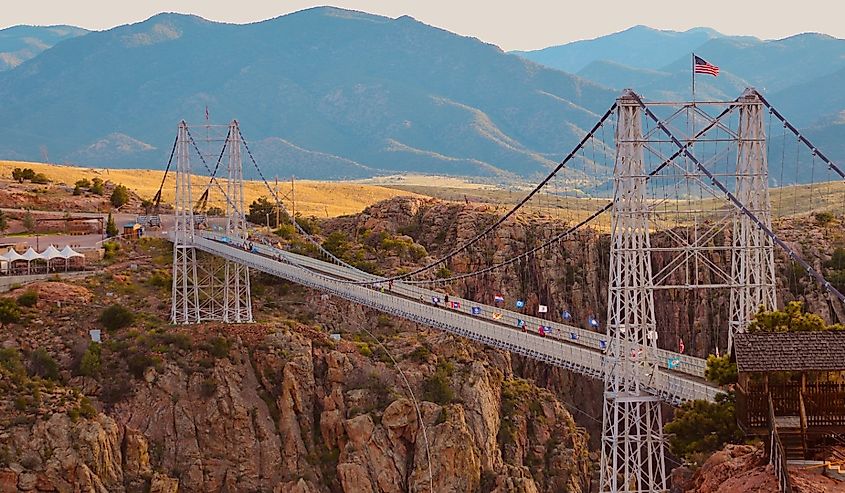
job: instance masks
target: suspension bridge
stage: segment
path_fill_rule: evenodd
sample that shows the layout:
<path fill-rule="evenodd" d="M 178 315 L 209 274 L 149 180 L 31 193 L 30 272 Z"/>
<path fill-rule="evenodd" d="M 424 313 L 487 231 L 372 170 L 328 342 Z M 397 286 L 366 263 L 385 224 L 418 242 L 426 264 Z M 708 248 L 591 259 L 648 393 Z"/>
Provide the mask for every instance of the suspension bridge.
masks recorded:
<path fill-rule="evenodd" d="M 226 126 L 205 126 L 206 140 L 192 134 L 188 123 L 180 122 L 167 170 L 175 163 L 176 185 L 173 249 L 172 323 L 189 324 L 215 320 L 243 324 L 253 321 L 250 293 L 250 270 L 257 270 L 383 312 L 604 381 L 604 394 L 600 492 L 667 492 L 661 403 L 676 405 L 694 399 L 714 400 L 720 390 L 704 379 L 705 359 L 673 351 L 662 337 L 654 300 L 665 290 L 727 290 L 731 294 L 726 335 L 716 346 L 729 353 L 733 334 L 744 331 L 759 308 L 777 308 L 774 251 L 779 249 L 827 292 L 830 303 L 844 303 L 845 297 L 776 233 L 772 218 L 797 206 L 786 185 L 794 182 L 813 206 L 827 207 L 834 202 L 845 174 L 758 93 L 750 88 L 734 101 L 647 102 L 628 89 L 618 98 L 559 164 L 515 205 L 472 237 L 422 266 L 398 275 L 382 276 L 361 271 L 327 249 L 291 217 L 298 234 L 316 254 L 300 255 L 249 234 L 243 199 L 243 163 L 245 154 L 279 208 L 287 214 L 283 198 L 270 186 L 235 121 Z M 460 280 L 483 279 L 493 271 L 518 272 L 528 260 L 551 254 L 578 231 L 593 227 L 610 231 L 609 280 L 605 318 L 594 314 L 587 329 L 564 315 L 560 321 L 507 309 L 500 299 L 444 298 L 443 288 Z M 502 226 L 517 220 L 519 214 L 543 214 L 564 226 L 548 229 L 536 243 L 508 259 L 482 254 L 484 243 L 494 240 Z M 205 210 L 211 191 L 225 203 L 225 225 L 217 231 L 208 228 Z M 462 257 L 484 258 L 482 268 L 442 276 L 434 272 Z M 208 183 L 195 204 L 192 162 Z M 779 177 L 769 173 L 769 160 L 780 159 Z M 590 309 L 569 306 L 563 315 Z M 227 175 L 217 179 L 224 160 Z M 795 171 L 785 174 L 794 157 Z"/>

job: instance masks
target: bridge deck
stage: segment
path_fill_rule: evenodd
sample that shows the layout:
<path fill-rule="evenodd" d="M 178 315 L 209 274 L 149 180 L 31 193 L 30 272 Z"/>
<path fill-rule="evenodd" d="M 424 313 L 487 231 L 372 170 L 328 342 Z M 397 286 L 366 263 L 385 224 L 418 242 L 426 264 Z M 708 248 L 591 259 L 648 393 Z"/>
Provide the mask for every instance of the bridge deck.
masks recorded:
<path fill-rule="evenodd" d="M 460 303 L 460 309 L 440 309 L 431 305 L 431 296 L 442 296 L 438 293 L 405 283 L 394 283 L 392 289 L 383 291 L 341 281 L 346 280 L 374 280 L 366 274 L 344 267 L 259 244 L 255 245 L 256 253 L 246 251 L 239 247 L 221 242 L 218 235 L 203 232 L 203 236 L 197 235 L 193 243 L 198 249 L 248 266 L 266 273 L 394 315 L 583 374 L 600 380 L 609 368 L 599 343 L 606 335 L 572 326 L 547 321 L 458 298 L 449 298 Z M 713 400 L 719 389 L 703 381 L 704 360 L 659 349 L 660 365 L 665 368 L 669 359 L 676 358 L 681 362 L 675 370 L 661 369 L 651 376 L 648 391 L 673 404 L 693 399 Z M 540 324 L 553 327 L 553 336 L 540 337 L 535 331 Z M 536 329 L 528 332 L 516 327 L 517 317 Z M 481 313 L 475 316 L 471 313 L 472 307 L 481 307 Z M 500 318 L 494 319 L 494 313 L 500 314 Z"/>

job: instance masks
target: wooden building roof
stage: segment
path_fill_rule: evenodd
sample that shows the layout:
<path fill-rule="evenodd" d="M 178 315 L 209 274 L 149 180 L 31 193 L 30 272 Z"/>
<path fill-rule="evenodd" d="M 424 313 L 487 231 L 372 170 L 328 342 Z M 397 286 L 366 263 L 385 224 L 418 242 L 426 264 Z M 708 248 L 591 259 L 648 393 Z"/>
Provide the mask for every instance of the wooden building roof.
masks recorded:
<path fill-rule="evenodd" d="M 816 331 L 812 332 L 752 333 L 735 334 L 734 351 L 739 372 L 798 371 L 838 371 L 845 370 L 845 331 Z"/>

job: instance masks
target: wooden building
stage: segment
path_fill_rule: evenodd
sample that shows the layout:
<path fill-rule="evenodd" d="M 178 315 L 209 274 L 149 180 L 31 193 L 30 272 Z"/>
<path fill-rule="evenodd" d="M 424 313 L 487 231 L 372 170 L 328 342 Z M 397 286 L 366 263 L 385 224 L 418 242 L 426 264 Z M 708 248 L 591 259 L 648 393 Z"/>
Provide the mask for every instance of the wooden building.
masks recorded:
<path fill-rule="evenodd" d="M 734 352 L 739 377 L 736 392 L 736 413 L 739 426 L 747 434 L 764 436 L 776 432 L 783 444 L 785 454 L 788 459 L 812 459 L 814 454 L 825 446 L 845 439 L 845 331 L 819 331 L 814 332 L 762 333 L 737 334 L 735 339 Z"/>

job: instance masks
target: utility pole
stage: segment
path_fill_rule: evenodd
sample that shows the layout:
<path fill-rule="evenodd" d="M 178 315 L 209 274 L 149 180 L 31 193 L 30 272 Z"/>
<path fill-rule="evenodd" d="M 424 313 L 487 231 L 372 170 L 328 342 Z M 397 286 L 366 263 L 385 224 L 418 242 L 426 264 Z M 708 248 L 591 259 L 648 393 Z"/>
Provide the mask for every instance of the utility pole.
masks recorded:
<path fill-rule="evenodd" d="M 277 229 L 280 225 L 280 208 L 278 203 L 275 203 L 274 207 L 275 209 L 275 216 L 276 222 L 275 222 Z M 274 194 L 275 200 L 278 200 L 279 195 L 278 184 L 278 177 L 276 174 L 275 179 L 275 185 Z"/>
<path fill-rule="evenodd" d="M 295 221 L 296 214 L 295 197 L 295 190 L 294 186 L 295 182 L 295 178 L 292 174 L 291 179 L 291 191 L 292 211 L 292 215 Z"/>

